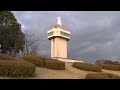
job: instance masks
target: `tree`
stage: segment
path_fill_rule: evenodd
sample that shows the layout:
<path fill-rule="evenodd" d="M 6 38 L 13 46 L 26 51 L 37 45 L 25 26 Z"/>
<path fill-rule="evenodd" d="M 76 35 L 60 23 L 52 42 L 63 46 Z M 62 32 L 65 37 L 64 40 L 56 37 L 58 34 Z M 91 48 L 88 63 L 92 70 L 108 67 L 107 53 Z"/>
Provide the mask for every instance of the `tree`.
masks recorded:
<path fill-rule="evenodd" d="M 25 51 L 27 55 L 37 55 L 38 54 L 39 46 L 39 40 L 36 35 L 30 32 L 26 32 L 28 33 L 25 33 Z"/>
<path fill-rule="evenodd" d="M 15 56 L 18 52 L 19 54 L 19 50 L 22 50 L 25 42 L 25 36 L 23 32 L 21 30 L 21 26 L 17 21 L 17 20 L 11 11 L 0 11 L 0 41 L 2 53 L 8 53 L 10 56 L 13 52 L 13 56 Z"/>

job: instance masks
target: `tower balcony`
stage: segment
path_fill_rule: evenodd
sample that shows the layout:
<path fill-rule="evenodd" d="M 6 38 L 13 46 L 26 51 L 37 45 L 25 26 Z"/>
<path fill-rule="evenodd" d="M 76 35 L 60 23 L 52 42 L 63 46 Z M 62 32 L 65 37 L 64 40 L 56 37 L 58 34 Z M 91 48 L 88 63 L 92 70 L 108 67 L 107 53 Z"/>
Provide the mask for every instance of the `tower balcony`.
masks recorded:
<path fill-rule="evenodd" d="M 54 29 L 56 30 L 53 29 L 51 30 L 50 30 L 47 32 L 48 36 L 49 41 L 50 40 L 55 37 L 60 37 L 65 39 L 69 41 L 70 39 L 70 32 L 65 30 L 59 29 Z"/>

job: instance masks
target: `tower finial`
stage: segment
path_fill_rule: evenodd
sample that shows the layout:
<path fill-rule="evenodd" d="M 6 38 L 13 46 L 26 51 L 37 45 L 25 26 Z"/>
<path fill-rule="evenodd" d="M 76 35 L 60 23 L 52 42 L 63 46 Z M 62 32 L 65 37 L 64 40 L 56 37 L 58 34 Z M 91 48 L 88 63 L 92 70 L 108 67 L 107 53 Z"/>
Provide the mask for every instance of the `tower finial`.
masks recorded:
<path fill-rule="evenodd" d="M 58 17 L 58 19 L 57 24 L 61 25 L 62 27 L 61 18 L 62 17 Z"/>

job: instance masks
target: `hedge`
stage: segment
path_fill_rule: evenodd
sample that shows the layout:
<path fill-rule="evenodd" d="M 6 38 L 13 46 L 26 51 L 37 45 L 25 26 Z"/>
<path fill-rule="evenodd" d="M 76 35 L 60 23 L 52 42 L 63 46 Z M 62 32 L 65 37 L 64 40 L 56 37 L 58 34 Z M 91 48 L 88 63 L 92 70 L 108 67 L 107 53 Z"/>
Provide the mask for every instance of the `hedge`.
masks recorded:
<path fill-rule="evenodd" d="M 16 58 L 9 56 L 8 56 L 4 54 L 0 54 L 0 60 L 16 60 Z"/>
<path fill-rule="evenodd" d="M 99 73 L 88 73 L 85 77 L 85 79 L 120 79 L 120 76 L 114 74 L 108 73 L 101 73 L 97 72 Z"/>
<path fill-rule="evenodd" d="M 75 68 L 88 71 L 101 72 L 101 67 L 99 66 L 98 65 L 85 63 L 75 62 L 74 64 L 73 62 L 73 67 L 75 67 Z"/>
<path fill-rule="evenodd" d="M 24 57 L 23 55 L 23 59 L 28 61 L 36 65 L 36 66 L 43 67 L 50 69 L 57 70 L 65 70 L 65 63 L 57 60 L 55 59 L 47 58 L 39 56 L 34 56 L 30 55 L 32 56 L 25 55 Z"/>
<path fill-rule="evenodd" d="M 96 64 L 99 65 L 101 68 L 102 66 L 102 70 L 103 69 L 111 70 L 120 71 L 120 65 L 116 65 L 108 64 Z"/>
<path fill-rule="evenodd" d="M 65 70 L 65 62 L 60 61 L 52 59 L 50 60 L 46 60 L 45 63 L 46 61 L 45 66 L 45 67 L 49 69 L 60 70 Z"/>
<path fill-rule="evenodd" d="M 36 65 L 37 66 L 41 67 L 45 67 L 45 58 L 40 57 L 36 56 L 32 56 L 31 54 L 31 56 L 26 55 L 22 57 L 24 58 L 23 59 L 32 63 Z"/>
<path fill-rule="evenodd" d="M 0 60 L 0 76 L 4 76 L 19 77 L 24 77 L 33 76 L 35 72 L 36 66 L 31 63 L 28 62 L 23 60 Z"/>

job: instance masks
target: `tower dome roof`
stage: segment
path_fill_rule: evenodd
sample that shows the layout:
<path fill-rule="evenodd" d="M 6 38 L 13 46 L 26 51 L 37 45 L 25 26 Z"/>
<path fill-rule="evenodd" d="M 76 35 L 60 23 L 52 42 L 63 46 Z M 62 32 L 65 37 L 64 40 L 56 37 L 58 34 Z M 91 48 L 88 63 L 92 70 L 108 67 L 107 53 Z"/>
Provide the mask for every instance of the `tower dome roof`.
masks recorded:
<path fill-rule="evenodd" d="M 67 30 L 65 27 L 58 24 L 54 24 L 56 25 L 52 25 L 50 28 L 50 29 L 55 28 L 60 28 L 66 30 Z"/>

